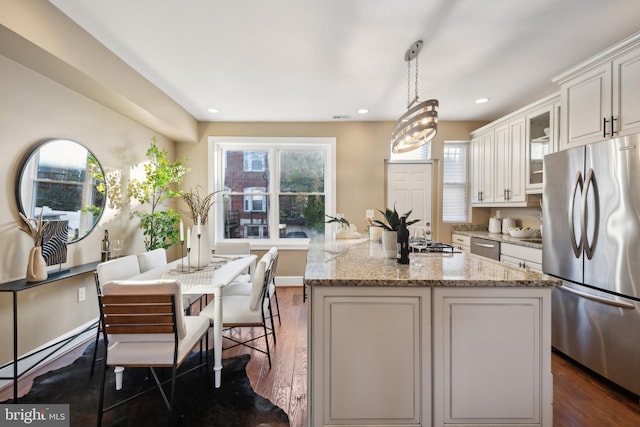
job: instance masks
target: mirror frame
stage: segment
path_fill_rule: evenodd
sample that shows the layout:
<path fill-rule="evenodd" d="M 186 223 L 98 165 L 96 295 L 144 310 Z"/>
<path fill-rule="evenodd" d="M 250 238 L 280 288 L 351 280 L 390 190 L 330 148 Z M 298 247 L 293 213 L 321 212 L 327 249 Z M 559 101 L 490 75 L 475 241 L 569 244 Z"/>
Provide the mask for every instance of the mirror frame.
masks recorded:
<path fill-rule="evenodd" d="M 77 145 L 81 148 L 87 151 L 87 157 L 92 156 L 104 178 L 104 169 L 95 155 L 86 147 L 76 141 L 66 138 L 51 138 L 39 142 L 33 145 L 28 151 L 20 165 L 15 187 L 15 194 L 17 206 L 20 212 L 26 216 L 31 217 L 27 213 L 24 206 L 22 198 L 22 187 L 27 184 L 28 174 L 27 174 L 30 162 L 34 159 L 43 147 L 49 144 L 59 141 L 71 142 Z M 99 214 L 95 218 L 93 222 L 83 235 L 79 234 L 77 239 L 67 241 L 67 245 L 73 243 L 79 242 L 86 237 L 91 234 L 98 225 L 107 205 L 107 195 L 105 190 L 105 192 Z M 97 184 L 93 178 L 93 191 L 97 191 Z M 103 182 L 106 189 L 106 182 Z M 87 173 L 87 168 L 84 172 Z M 70 232 L 69 236 L 72 236 Z"/>

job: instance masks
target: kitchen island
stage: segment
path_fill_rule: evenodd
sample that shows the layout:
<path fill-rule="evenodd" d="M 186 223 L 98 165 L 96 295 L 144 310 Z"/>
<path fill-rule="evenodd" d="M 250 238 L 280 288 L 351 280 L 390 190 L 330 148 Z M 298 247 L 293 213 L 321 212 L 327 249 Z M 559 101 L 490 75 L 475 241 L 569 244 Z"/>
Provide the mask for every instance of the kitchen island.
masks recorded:
<path fill-rule="evenodd" d="M 510 267 L 491 260 L 466 253 L 422 254 L 420 258 L 422 266 L 397 264 L 396 260 L 385 258 L 380 244 L 366 240 L 337 240 L 317 235 L 310 244 L 304 281 L 309 290 L 309 421 L 311 426 L 350 425 L 366 426 L 525 425 L 552 426 L 552 393 L 550 327 L 550 302 L 552 286 L 560 285 L 560 281 L 529 271 Z"/>

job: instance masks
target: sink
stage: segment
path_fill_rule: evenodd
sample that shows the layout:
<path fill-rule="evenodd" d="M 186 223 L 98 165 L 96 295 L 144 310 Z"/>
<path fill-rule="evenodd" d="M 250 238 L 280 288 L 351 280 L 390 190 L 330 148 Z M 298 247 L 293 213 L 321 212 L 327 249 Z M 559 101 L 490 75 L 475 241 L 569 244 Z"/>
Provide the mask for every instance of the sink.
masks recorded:
<path fill-rule="evenodd" d="M 520 241 L 530 243 L 542 244 L 542 239 L 540 238 L 523 238 L 525 239 L 520 239 Z"/>

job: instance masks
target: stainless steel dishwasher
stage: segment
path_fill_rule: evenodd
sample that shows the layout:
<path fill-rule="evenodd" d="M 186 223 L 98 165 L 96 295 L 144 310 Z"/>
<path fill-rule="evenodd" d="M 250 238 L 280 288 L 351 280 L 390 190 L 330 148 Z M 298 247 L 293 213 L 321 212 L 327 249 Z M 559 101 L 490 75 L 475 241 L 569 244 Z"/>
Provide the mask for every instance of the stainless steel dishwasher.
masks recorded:
<path fill-rule="evenodd" d="M 500 242 L 492 240 L 474 237 L 472 237 L 470 244 L 470 250 L 472 254 L 475 254 L 499 261 L 500 259 Z"/>

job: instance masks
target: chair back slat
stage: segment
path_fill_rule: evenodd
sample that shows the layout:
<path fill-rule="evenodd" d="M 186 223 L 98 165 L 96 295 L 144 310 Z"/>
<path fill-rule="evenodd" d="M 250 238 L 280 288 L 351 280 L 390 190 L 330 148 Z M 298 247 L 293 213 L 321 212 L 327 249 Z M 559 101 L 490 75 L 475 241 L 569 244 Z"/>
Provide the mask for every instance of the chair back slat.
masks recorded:
<path fill-rule="evenodd" d="M 171 325 L 173 322 L 171 313 L 167 314 L 163 314 L 157 315 L 113 315 L 109 316 L 109 325 L 124 325 L 147 324 L 166 324 Z"/>
<path fill-rule="evenodd" d="M 170 334 L 174 332 L 174 329 L 172 325 L 125 325 L 121 326 L 110 326 L 106 329 L 107 333 L 111 335 L 126 334 Z"/>
<path fill-rule="evenodd" d="M 159 334 L 176 333 L 176 317 L 175 296 L 170 294 L 160 295 L 130 295 L 113 294 L 101 296 L 101 307 L 103 322 L 106 333 L 110 335 L 123 334 Z"/>
<path fill-rule="evenodd" d="M 171 294 L 157 295 L 129 294 L 111 294 L 109 295 L 103 295 L 102 298 L 103 303 L 116 305 L 137 304 L 162 304 L 171 305 Z"/>

